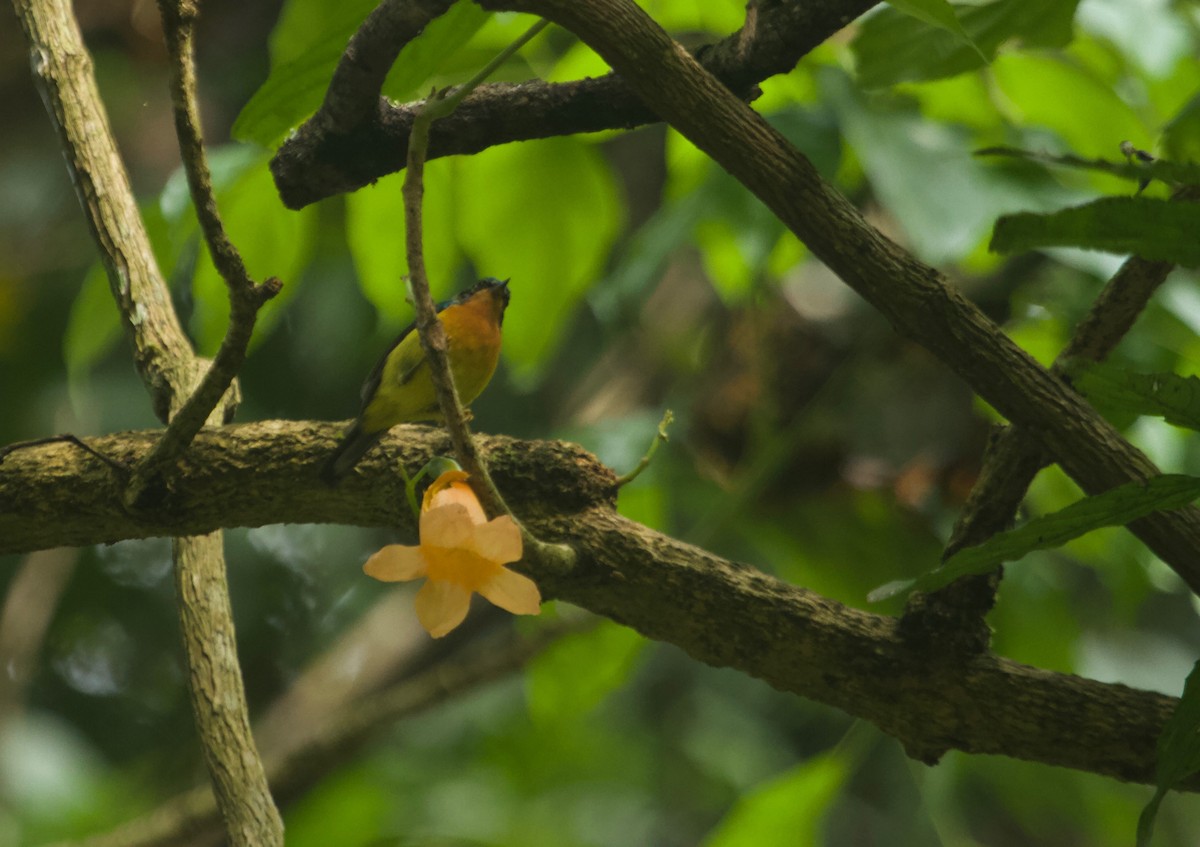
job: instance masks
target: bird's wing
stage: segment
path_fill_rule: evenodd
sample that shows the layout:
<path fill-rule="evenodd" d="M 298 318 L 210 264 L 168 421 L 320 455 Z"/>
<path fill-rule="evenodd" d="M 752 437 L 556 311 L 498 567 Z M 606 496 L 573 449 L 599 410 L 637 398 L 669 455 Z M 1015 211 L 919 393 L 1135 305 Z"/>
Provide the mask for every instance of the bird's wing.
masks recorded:
<path fill-rule="evenodd" d="M 385 367 L 394 350 L 415 332 L 415 322 L 406 327 L 381 356 L 363 384 L 360 394 L 364 409 L 377 391 L 383 376 Z"/>

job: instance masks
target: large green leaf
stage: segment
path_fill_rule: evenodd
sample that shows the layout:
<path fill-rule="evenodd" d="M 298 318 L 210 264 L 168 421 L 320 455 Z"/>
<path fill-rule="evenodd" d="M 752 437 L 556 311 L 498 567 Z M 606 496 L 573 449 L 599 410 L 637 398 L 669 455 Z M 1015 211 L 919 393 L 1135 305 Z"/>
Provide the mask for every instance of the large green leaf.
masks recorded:
<path fill-rule="evenodd" d="M 72 304 L 63 341 L 63 355 L 70 377 L 74 378 L 90 369 L 95 362 L 112 348 L 121 337 L 121 326 L 119 314 L 112 297 L 104 268 L 97 262 L 88 272 Z"/>
<path fill-rule="evenodd" d="M 279 277 L 284 284 L 281 293 L 264 307 L 259 314 L 252 346 L 258 344 L 282 315 L 284 306 L 298 290 L 301 272 L 308 262 L 314 246 L 315 209 L 293 212 L 285 209 L 276 194 L 265 156 L 260 156 L 226 191 L 218 191 L 217 199 L 229 237 L 238 247 L 251 277 L 259 282 L 270 276 Z M 213 265 L 207 250 L 201 249 L 192 283 L 194 309 L 190 324 L 198 349 L 207 356 L 215 352 L 228 327 L 229 309 L 227 288 Z"/>
<path fill-rule="evenodd" d="M 571 722 L 577 720 L 598 704 L 610 693 L 626 683 L 647 642 L 633 630 L 608 621 L 602 621 L 593 629 L 561 639 L 533 660 L 526 675 L 529 711 L 537 723 Z"/>
<path fill-rule="evenodd" d="M 406 289 L 403 280 L 408 273 L 404 220 L 404 206 L 401 191 L 404 174 L 396 174 L 380 180 L 374 185 L 360 189 L 347 197 L 346 218 L 347 239 L 362 291 L 387 322 L 395 327 L 412 321 L 413 310 L 406 300 Z M 424 255 L 426 268 L 435 300 L 451 293 L 455 272 L 462 260 L 455 229 L 456 216 L 453 200 L 453 172 L 456 162 L 447 158 L 428 162 L 425 171 L 425 191 L 423 205 Z"/>
<path fill-rule="evenodd" d="M 850 770 L 846 761 L 834 753 L 826 753 L 809 760 L 741 797 L 711 835 L 703 843 L 705 847 L 760 847 L 766 845 L 823 843 L 820 835 L 822 819 L 836 800 L 848 777 Z"/>
<path fill-rule="evenodd" d="M 1173 425 L 1200 430 L 1200 379 L 1195 376 L 1184 377 L 1171 373 L 1137 373 L 1110 366 L 1081 362 L 1071 366 L 1068 371 L 1072 383 L 1076 389 L 1096 405 L 1107 409 L 1161 417 Z"/>
<path fill-rule="evenodd" d="M 375 5 L 377 0 L 354 0 L 348 3 L 328 3 L 321 0 L 291 0 L 272 39 L 272 67 L 267 80 L 251 98 L 237 118 L 231 131 L 235 139 L 271 147 L 318 108 L 349 39 Z M 407 98 L 451 58 L 476 32 L 489 15 L 473 2 L 461 2 L 427 26 L 422 35 L 405 46 L 384 83 L 383 93 L 395 98 Z"/>
<path fill-rule="evenodd" d="M 929 25 L 946 31 L 960 38 L 973 49 L 978 50 L 957 18 L 954 8 L 947 0 L 887 0 L 890 6 Z M 980 51 L 980 56 L 986 63 L 987 59 Z"/>
<path fill-rule="evenodd" d="M 1200 770 L 1200 662 L 1196 662 L 1187 678 L 1181 698 L 1157 742 L 1156 792 L 1141 814 L 1137 827 L 1137 847 L 1149 847 L 1157 811 L 1167 792 L 1191 775 Z"/>
<path fill-rule="evenodd" d="M 557 139 L 495 148 L 458 163 L 459 188 L 455 197 L 460 243 L 480 274 L 512 279 L 512 301 L 505 317 L 505 356 L 519 376 L 529 377 L 559 339 L 572 309 L 590 285 L 602 272 L 622 217 L 617 189 L 608 166 L 592 145 L 575 139 Z"/>
<path fill-rule="evenodd" d="M 742 795 L 703 843 L 704 847 L 762 847 L 766 845 L 809 845 L 826 843 L 827 839 L 822 837 L 822 821 L 839 797 L 847 781 L 860 766 L 879 735 L 867 723 L 854 723 L 835 748 L 809 759 Z"/>
<path fill-rule="evenodd" d="M 1128 140 L 1138 147 L 1146 148 L 1152 145 L 1157 127 L 1152 126 L 1119 95 L 1113 84 L 1094 69 L 1068 55 L 1015 51 L 998 56 L 990 69 L 999 95 L 1008 112 L 1027 127 L 1044 127 L 1057 134 L 1071 151 L 1085 156 L 1117 156 L 1121 140 Z"/>
<path fill-rule="evenodd" d="M 998 211 L 1033 208 L 1050 209 L 1070 201 L 1071 195 L 1048 180 L 1016 179 L 970 156 L 970 134 L 962 128 L 925 119 L 909 104 L 898 104 L 860 95 L 842 72 L 829 68 L 820 75 L 821 89 L 834 108 L 846 138 L 857 155 L 876 193 L 905 234 L 915 253 L 933 264 L 957 260 L 984 242 Z"/>
<path fill-rule="evenodd" d="M 230 132 L 235 139 L 270 146 L 310 114 L 319 106 L 337 63 L 350 38 L 376 4 L 376 0 L 350 0 L 331 4 L 323 0 L 289 0 L 284 7 L 270 41 L 271 69 L 267 79 L 242 109 Z"/>
<path fill-rule="evenodd" d="M 1200 204 L 1175 202 L 1145 197 L 1110 197 L 1048 214 L 1024 213 L 1003 216 L 996 222 L 990 247 L 995 252 L 1019 252 L 1046 247 L 1069 246 L 1120 254 L 1134 254 L 1147 259 L 1168 261 L 1191 267 L 1200 264 L 1200 239 L 1195 238 L 1200 229 Z"/>
<path fill-rule="evenodd" d="M 1020 527 L 997 535 L 982 544 L 962 550 L 951 557 L 939 568 L 916 579 L 893 582 L 871 591 L 869 599 L 875 602 L 912 590 L 934 590 L 964 576 L 989 572 L 1004 562 L 1018 559 L 1032 551 L 1053 548 L 1099 528 L 1123 525 L 1156 511 L 1180 508 L 1200 497 L 1200 478 L 1183 475 L 1162 475 L 1143 483 L 1130 483 L 1079 501 L 1060 511 L 1031 520 Z"/>
<path fill-rule="evenodd" d="M 962 28 L 962 35 L 891 8 L 885 8 L 866 19 L 852 45 L 859 83 L 868 87 L 881 87 L 904 81 L 937 79 L 951 76 L 980 67 L 993 58 L 1001 45 L 1010 40 L 1020 40 L 1025 46 L 1058 47 L 1068 44 L 1073 35 L 1073 20 L 1078 0 L 999 0 L 982 5 L 956 7 L 957 19 Z"/>
<path fill-rule="evenodd" d="M 438 71 L 447 67 L 448 63 L 482 26 L 488 21 L 490 14 L 479 5 L 469 1 L 456 3 L 446 14 L 433 21 L 418 38 L 406 45 L 387 76 L 382 89 L 386 96 L 402 101 L 429 93 L 417 90 Z"/>

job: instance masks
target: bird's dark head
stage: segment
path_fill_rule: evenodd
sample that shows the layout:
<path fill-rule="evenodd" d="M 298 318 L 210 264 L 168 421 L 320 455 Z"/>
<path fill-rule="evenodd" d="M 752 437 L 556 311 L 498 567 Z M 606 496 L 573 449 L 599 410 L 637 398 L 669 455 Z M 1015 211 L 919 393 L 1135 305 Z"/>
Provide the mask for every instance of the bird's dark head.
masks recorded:
<path fill-rule="evenodd" d="M 465 302 L 478 297 L 485 297 L 489 299 L 496 311 L 496 320 L 502 324 L 504 312 L 510 300 L 509 280 L 500 280 L 489 277 L 481 280 L 469 289 L 465 291 L 456 298 L 458 302 Z"/>

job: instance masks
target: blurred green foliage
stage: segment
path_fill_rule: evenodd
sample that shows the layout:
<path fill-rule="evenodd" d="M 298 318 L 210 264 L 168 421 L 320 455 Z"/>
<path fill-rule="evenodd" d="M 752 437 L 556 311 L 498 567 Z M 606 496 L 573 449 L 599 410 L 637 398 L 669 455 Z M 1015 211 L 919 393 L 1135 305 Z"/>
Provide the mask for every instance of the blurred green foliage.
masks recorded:
<path fill-rule="evenodd" d="M 678 414 L 671 441 L 619 500 L 624 515 L 857 607 L 875 585 L 929 571 L 974 479 L 989 423 L 963 385 L 859 302 L 726 173 L 673 131 L 652 127 L 524 143 L 428 165 L 426 256 L 439 297 L 483 275 L 513 278 L 502 371 L 473 408 L 478 430 L 579 441 L 622 473 L 637 463 L 665 406 Z M 524 673 L 396 726 L 286 809 L 290 844 L 665 845 L 1128 845 L 1151 789 L 1026 763 L 950 753 L 936 769 L 909 762 L 894 742 L 834 711 L 685 657 L 608 622 L 553 647 Z M 1199 159 L 1197 4 L 1164 0 L 998 1 L 952 7 L 960 34 L 937 2 L 878 9 L 805 57 L 791 74 L 765 81 L 755 106 L 885 231 L 942 269 L 1040 360 L 1052 360 L 1120 258 L 1067 247 L 1003 258 L 986 249 L 999 214 L 1051 210 L 1131 190 L 1109 176 L 971 156 L 994 144 L 1117 160 L 1121 140 L 1181 162 Z M 317 107 L 347 39 L 374 4 L 286 0 L 281 4 L 213 4 L 205 8 L 200 73 L 221 209 L 255 276 L 279 275 L 286 292 L 264 310 L 243 379 L 241 418 L 346 419 L 357 410 L 357 385 L 411 312 L 405 301 L 399 177 L 295 213 L 281 206 L 265 167 L 270 149 Z M 204 778 L 190 725 L 170 584 L 168 542 L 158 540 L 75 551 L 69 579 L 36 595 L 49 620 L 28 666 L 8 665 L 12 694 L 0 702 L 0 845 L 82 835 L 127 821 Z M 0 441 L 155 426 L 24 59 L 5 64 L 13 142 L 0 159 L 0 395 Z M 1122 530 L 1107 530 L 1009 565 L 992 622 L 998 652 L 1042 667 L 1177 692 L 1200 647 L 1194 600 L 1171 572 Z M 283 526 L 226 533 L 243 669 L 255 713 L 269 722 L 269 707 L 391 590 L 364 580 L 361 561 L 394 534 L 339 527 Z M 157 34 L 119 4 L 83 22 L 162 267 L 199 349 L 211 353 L 223 333 L 227 301 L 198 237 L 175 161 Z M 385 92 L 402 100 L 461 81 L 530 23 L 524 15 L 486 15 L 465 1 L 403 52 Z M 1200 359 L 1200 303 L 1194 275 L 1178 270 L 1113 358 L 1126 371 L 1191 375 Z M 566 32 L 552 30 L 521 50 L 498 76 L 564 80 L 606 69 Z M 744 3 L 655 0 L 642 6 L 690 46 L 722 38 L 742 25 Z M 1161 422 L 1126 414 L 1117 422 L 1169 472 L 1200 474 L 1196 439 Z M 1192 845 L 1200 814 L 1196 800 L 1173 796 L 1163 805 L 1154 844 Z M 1039 475 L 1025 503 L 1030 516 L 1062 509 L 1081 495 L 1059 471 Z M 10 590 L 30 573 L 15 556 L 0 563 L 0 586 Z M 10 57 L 16 27 L 0 27 Z"/>

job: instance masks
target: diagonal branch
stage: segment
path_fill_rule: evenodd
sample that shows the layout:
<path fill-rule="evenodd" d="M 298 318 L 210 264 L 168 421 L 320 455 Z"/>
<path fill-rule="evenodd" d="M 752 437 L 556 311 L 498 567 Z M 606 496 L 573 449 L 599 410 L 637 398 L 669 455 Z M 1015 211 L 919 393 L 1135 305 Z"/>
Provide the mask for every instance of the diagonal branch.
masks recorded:
<path fill-rule="evenodd" d="M 1010 526 L 1033 478 L 1050 460 L 1037 442 L 1027 437 L 1020 428 L 1008 427 L 996 435 L 988 446 L 978 480 L 967 501 L 944 552 L 944 559 L 961 549 L 981 543 Z M 1065 363 L 1075 357 L 1101 362 L 1122 339 L 1174 266 L 1170 263 L 1130 257 L 1106 285 L 1051 368 L 1051 373 L 1061 376 Z M 907 634 L 974 652 L 986 649 L 990 635 L 983 618 L 992 607 L 1000 572 L 994 574 L 968 577 L 930 595 L 916 594 L 910 599 L 903 622 Z"/>
<path fill-rule="evenodd" d="M 396 3 L 387 1 L 376 10 L 351 41 L 320 110 L 283 143 L 270 165 L 284 204 L 295 210 L 330 195 L 352 191 L 405 167 L 409 137 L 420 104 L 394 105 L 378 97 L 383 75 L 413 30 L 374 26 L 373 18 Z M 500 83 L 482 86 L 451 115 L 437 123 L 431 132 L 429 157 L 475 153 L 497 144 L 607 129 L 631 128 L 659 120 L 621 76 L 613 75 L 564 83 L 527 82 L 519 85 Z M 760 0 L 749 5 L 746 26 L 719 42 L 698 49 L 696 56 L 702 64 L 741 97 L 753 98 L 756 84 L 773 75 L 789 72 L 801 57 L 876 4 L 875 0 Z M 358 70 L 367 55 L 373 72 L 367 80 Z M 361 90 L 352 83 L 356 78 L 363 83 Z"/>
<path fill-rule="evenodd" d="M 274 277 L 258 286 L 251 280 L 240 255 L 227 236 L 218 211 L 201 133 L 195 74 L 193 34 L 197 11 L 193 0 L 159 0 L 170 61 L 170 84 L 178 139 L 184 167 L 199 222 L 215 266 L 228 288 L 230 300 L 230 322 L 221 346 L 200 383 L 171 418 L 160 442 L 135 470 L 127 498 L 132 505 L 141 502 L 151 487 L 161 488 L 160 477 L 171 468 L 229 390 L 244 360 L 260 307 L 280 291 L 282 283 Z M 236 405 L 237 389 L 233 391 L 217 422 L 230 420 Z"/>
<path fill-rule="evenodd" d="M 540 537 L 571 546 L 579 557 L 570 571 L 532 569 L 542 591 L 634 628 L 648 637 L 676 644 L 700 661 L 741 670 L 774 686 L 862 717 L 900 740 L 911 754 L 929 762 L 948 749 L 1010 756 L 1140 782 L 1154 781 L 1156 739 L 1176 699 L 1033 668 L 985 652 L 961 661 L 905 638 L 894 618 L 857 610 L 658 533 L 615 513 L 612 473 L 575 445 L 478 436 L 493 472 L 517 515 Z M 27 549 L 40 537 L 77 545 L 157 534 L 194 534 L 222 526 L 324 522 L 411 526 L 390 461 L 367 459 L 362 472 L 331 493 L 310 471 L 340 433 L 336 424 L 272 422 L 207 429 L 198 436 L 179 478 L 181 509 L 133 519 L 121 507 L 118 487 L 103 487 L 107 469 L 86 454 L 58 443 L 15 452 L 0 468 L 0 502 L 21 504 L 20 514 L 0 513 L 0 552 Z M 447 446 L 446 434 L 423 427 L 398 427 L 388 445 L 412 472 Z M 144 431 L 90 439 L 91 446 L 117 458 L 131 459 L 150 446 L 156 434 Z"/>
<path fill-rule="evenodd" d="M 840 278 L 889 319 L 898 332 L 921 344 L 964 379 L 976 392 L 1013 423 L 1021 425 L 1090 494 L 1159 474 L 1158 468 L 1074 392 L 1004 334 L 939 271 L 923 263 L 871 226 L 848 200 L 820 177 L 812 163 L 759 115 L 727 89 L 630 0 L 487 0 L 486 7 L 527 12 L 546 17 L 578 34 L 613 66 L 655 111 L 752 191 Z M 1129 527 L 1194 590 L 1200 593 L 1200 509 L 1189 508 L 1142 518 Z"/>

